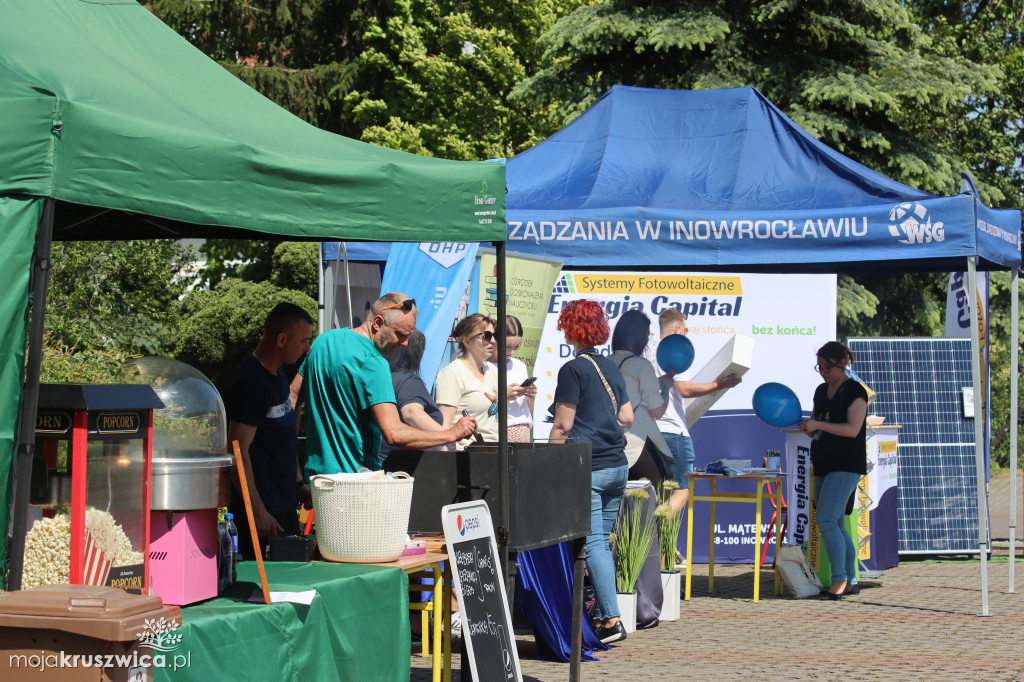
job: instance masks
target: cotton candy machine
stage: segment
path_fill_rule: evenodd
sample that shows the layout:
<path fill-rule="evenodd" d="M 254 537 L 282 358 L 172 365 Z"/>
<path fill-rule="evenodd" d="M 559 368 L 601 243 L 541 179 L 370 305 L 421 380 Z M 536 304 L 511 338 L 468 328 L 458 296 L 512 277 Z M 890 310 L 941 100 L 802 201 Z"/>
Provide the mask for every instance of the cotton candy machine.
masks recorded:
<path fill-rule="evenodd" d="M 227 419 L 223 402 L 216 388 L 201 372 L 182 362 L 167 357 L 146 357 L 127 361 L 122 370 L 122 380 L 126 383 L 145 383 L 150 385 L 165 405 L 163 409 L 154 411 L 151 509 L 155 511 L 181 511 L 227 506 L 230 490 L 229 468 L 234 463 L 226 448 Z"/>
<path fill-rule="evenodd" d="M 230 470 L 234 461 L 226 450 L 227 422 L 224 404 L 216 388 L 201 372 L 182 362 L 164 357 L 148 357 L 127 361 L 120 376 L 124 382 L 149 384 L 166 407 L 154 411 L 152 476 L 150 565 L 154 593 L 170 604 L 183 605 L 217 596 L 217 508 L 228 505 L 230 493 Z"/>

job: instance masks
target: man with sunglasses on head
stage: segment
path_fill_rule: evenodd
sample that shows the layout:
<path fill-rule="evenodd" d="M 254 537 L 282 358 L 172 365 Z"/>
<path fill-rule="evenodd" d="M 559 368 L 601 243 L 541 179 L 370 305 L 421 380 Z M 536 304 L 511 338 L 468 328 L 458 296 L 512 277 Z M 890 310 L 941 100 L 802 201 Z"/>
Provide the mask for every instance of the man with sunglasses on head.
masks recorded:
<path fill-rule="evenodd" d="M 424 431 L 406 425 L 399 416 L 387 357 L 398 347 L 406 345 L 416 323 L 417 313 L 415 301 L 402 293 L 393 292 L 384 295 L 372 304 L 369 315 L 359 327 L 330 330 L 317 337 L 291 385 L 293 405 L 302 397 L 306 406 L 306 461 L 304 472 L 306 477 L 317 474 L 352 473 L 363 467 L 372 470 L 380 470 L 379 452 L 382 439 L 392 446 L 408 449 L 423 449 L 455 442 L 470 436 L 476 428 L 475 420 L 463 417 L 445 431 Z"/>

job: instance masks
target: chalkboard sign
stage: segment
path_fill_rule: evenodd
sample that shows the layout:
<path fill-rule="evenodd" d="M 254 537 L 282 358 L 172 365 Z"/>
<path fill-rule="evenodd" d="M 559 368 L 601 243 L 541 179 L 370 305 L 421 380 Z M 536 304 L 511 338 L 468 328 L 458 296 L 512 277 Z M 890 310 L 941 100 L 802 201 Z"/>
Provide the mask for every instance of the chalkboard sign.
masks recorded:
<path fill-rule="evenodd" d="M 462 631 L 473 679 L 478 682 L 503 680 L 523 682 L 511 622 L 510 613 L 489 511 L 485 501 L 479 500 L 442 507 L 442 524 L 462 617 Z"/>

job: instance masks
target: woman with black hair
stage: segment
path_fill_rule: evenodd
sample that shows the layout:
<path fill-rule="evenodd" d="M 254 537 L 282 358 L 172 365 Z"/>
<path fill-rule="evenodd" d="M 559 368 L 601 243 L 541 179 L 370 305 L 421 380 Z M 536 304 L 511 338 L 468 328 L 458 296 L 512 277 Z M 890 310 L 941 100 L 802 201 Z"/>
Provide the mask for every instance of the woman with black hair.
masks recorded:
<path fill-rule="evenodd" d="M 444 431 L 442 413 L 431 398 L 430 394 L 418 373 L 425 347 L 425 336 L 418 330 L 414 329 L 408 339 L 407 345 L 397 347 L 389 357 L 389 362 L 398 411 L 402 421 L 412 427 L 429 431 Z M 380 456 L 381 463 L 395 448 L 382 441 Z M 450 446 L 440 446 L 436 449 L 446 449 Z"/>
<path fill-rule="evenodd" d="M 643 356 L 649 343 L 651 323 L 646 314 L 637 310 L 631 310 L 622 314 L 615 327 L 611 342 L 613 353 L 611 358 L 619 368 L 625 380 L 630 403 L 633 410 L 634 422 L 627 432 L 625 453 L 630 467 L 629 476 L 632 481 L 645 477 L 657 487 L 662 479 L 671 476 L 671 466 L 666 466 L 666 460 L 672 459 L 668 446 L 656 422 L 664 413 L 668 404 L 668 393 L 663 394 L 652 363 Z"/>
<path fill-rule="evenodd" d="M 822 597 L 837 600 L 848 594 L 855 594 L 858 588 L 851 582 L 855 577 L 857 555 L 856 548 L 845 524 L 848 503 L 861 477 L 866 474 L 866 429 L 867 393 L 862 385 L 848 376 L 845 369 L 854 361 L 853 353 L 843 344 L 833 341 L 827 343 L 818 350 L 815 369 L 824 381 L 815 391 L 811 418 L 799 421 L 799 429 L 812 437 L 811 456 L 814 475 L 814 497 L 817 521 L 831 567 L 831 586 L 822 592 Z"/>

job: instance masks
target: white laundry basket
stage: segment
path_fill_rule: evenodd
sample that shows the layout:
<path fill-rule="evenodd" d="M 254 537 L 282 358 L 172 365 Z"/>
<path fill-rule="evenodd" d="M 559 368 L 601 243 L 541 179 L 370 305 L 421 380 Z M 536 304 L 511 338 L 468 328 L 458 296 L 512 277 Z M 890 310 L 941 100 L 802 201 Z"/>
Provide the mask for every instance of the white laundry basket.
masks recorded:
<path fill-rule="evenodd" d="M 395 561 L 401 556 L 406 544 L 414 479 L 401 472 L 393 473 L 398 478 L 388 478 L 382 471 L 371 475 L 350 474 L 316 475 L 310 479 L 312 493 L 317 544 L 323 558 L 334 562 L 375 563 Z"/>

